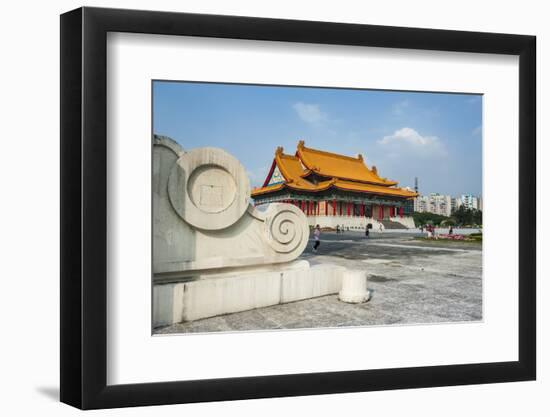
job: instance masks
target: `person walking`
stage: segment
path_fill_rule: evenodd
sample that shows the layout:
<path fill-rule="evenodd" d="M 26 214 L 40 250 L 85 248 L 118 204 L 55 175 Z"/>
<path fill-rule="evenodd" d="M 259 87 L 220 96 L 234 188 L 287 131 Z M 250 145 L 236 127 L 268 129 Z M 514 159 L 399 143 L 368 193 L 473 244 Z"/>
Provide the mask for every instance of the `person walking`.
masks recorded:
<path fill-rule="evenodd" d="M 368 223 L 365 229 L 365 237 L 368 238 L 369 238 L 369 226 Z"/>
<path fill-rule="evenodd" d="M 452 224 L 449 228 L 449 235 L 453 235 L 453 229 Z"/>
<path fill-rule="evenodd" d="M 321 232 L 320 227 L 321 226 L 317 225 L 316 226 L 313 233 L 314 237 L 313 253 L 314 252 L 316 253 L 318 248 L 320 244 L 320 236 Z"/>
<path fill-rule="evenodd" d="M 340 225 L 336 225 L 336 234 L 339 234 L 340 233 L 339 226 Z"/>

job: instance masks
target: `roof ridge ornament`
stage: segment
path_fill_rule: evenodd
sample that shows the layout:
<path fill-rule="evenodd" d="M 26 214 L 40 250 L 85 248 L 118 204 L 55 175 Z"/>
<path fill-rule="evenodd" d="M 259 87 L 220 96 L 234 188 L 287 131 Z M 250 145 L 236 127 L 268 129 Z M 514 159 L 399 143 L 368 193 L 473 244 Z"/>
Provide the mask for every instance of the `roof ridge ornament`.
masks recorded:
<path fill-rule="evenodd" d="M 278 146 L 276 149 L 276 155 L 282 155 L 284 152 L 284 148 L 282 146 Z"/>
<path fill-rule="evenodd" d="M 305 141 L 303 140 L 299 140 L 298 145 L 297 144 L 298 149 L 301 149 L 305 147 Z"/>

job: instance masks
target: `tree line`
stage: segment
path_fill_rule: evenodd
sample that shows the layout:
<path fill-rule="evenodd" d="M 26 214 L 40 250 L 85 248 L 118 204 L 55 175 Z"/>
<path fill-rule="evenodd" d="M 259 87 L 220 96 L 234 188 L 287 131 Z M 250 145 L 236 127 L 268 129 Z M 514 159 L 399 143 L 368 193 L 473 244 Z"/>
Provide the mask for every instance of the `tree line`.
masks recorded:
<path fill-rule="evenodd" d="M 447 226 L 478 226 L 482 225 L 482 210 L 471 209 L 461 206 L 459 208 L 453 211 L 450 217 L 426 212 L 414 212 L 412 216 L 417 227 L 424 226 L 428 224 L 444 227 Z"/>

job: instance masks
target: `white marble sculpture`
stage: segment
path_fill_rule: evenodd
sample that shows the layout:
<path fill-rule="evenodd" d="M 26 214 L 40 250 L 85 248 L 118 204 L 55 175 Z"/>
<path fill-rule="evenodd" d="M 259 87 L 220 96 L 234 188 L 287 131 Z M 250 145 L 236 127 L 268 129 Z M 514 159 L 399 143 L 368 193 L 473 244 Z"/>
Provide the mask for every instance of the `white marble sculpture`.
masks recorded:
<path fill-rule="evenodd" d="M 250 204 L 250 185 L 244 168 L 239 161 L 222 149 L 206 147 L 185 151 L 172 139 L 155 135 L 153 147 L 153 323 L 154 327 L 289 302 L 340 292 L 345 267 L 324 264 L 312 266 L 305 260 L 295 261 L 308 244 L 309 228 L 305 214 L 294 205 L 278 203 L 270 204 L 265 211 L 260 211 Z"/>
<path fill-rule="evenodd" d="M 238 160 L 220 148 L 199 148 L 186 152 L 175 142 L 168 138 L 155 136 L 154 142 L 153 207 L 154 227 L 153 270 L 156 275 L 192 275 L 205 270 L 271 264 L 291 261 L 301 254 L 308 242 L 309 230 L 306 217 L 301 210 L 290 204 L 271 204 L 266 211 L 260 211 L 250 204 L 250 185 L 245 169 Z"/>

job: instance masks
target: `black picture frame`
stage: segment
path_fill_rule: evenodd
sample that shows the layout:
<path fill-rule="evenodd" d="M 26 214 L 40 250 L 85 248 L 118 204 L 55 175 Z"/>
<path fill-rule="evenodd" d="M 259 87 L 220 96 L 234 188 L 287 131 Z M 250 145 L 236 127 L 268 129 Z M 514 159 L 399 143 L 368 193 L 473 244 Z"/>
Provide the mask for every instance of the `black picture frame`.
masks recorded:
<path fill-rule="evenodd" d="M 93 8 L 85 7 L 63 14 L 61 20 L 61 304 L 60 312 L 61 328 L 61 401 L 82 409 L 90 409 L 322 394 L 532 380 L 536 378 L 536 53 L 536 38 L 532 36 L 273 19 L 147 11 Z M 519 232 L 519 361 L 505 362 L 300 374 L 279 375 L 108 386 L 106 382 L 107 368 L 107 180 L 106 41 L 108 32 L 121 32 L 327 44 L 516 55 L 519 59 L 519 214 L 521 221 Z"/>

